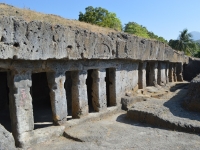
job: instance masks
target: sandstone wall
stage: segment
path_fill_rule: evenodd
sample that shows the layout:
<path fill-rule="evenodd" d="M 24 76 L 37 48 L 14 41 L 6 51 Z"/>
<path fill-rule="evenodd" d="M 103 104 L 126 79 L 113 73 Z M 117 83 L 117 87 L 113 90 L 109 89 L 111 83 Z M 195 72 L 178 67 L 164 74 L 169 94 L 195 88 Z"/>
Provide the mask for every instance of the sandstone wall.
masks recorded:
<path fill-rule="evenodd" d="M 8 59 L 31 60 L 63 59 L 75 60 L 82 59 L 121 59 L 144 60 L 169 61 L 172 62 L 188 62 L 188 58 L 183 53 L 179 53 L 163 43 L 157 41 L 145 39 L 123 33 L 112 33 L 108 35 L 99 34 L 69 26 L 68 28 L 65 28 L 60 25 L 55 26 L 42 22 L 33 21 L 28 23 L 22 20 L 12 17 L 1 17 L 0 20 L 0 59 Z"/>

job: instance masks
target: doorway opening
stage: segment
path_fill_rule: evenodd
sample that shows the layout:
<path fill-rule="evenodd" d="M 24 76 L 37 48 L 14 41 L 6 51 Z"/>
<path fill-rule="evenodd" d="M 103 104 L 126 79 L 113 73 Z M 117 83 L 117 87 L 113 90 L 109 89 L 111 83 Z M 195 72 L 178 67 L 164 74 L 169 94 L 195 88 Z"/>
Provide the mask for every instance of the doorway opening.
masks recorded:
<path fill-rule="evenodd" d="M 106 83 L 106 87 L 107 103 L 107 107 L 110 107 L 118 105 L 116 103 L 116 87 L 115 83 L 116 69 L 114 68 L 107 68 L 106 71 L 106 77 L 105 79 Z"/>
<path fill-rule="evenodd" d="M 93 101 L 92 98 L 93 100 L 92 96 L 93 88 L 92 90 L 93 81 L 92 74 L 94 70 L 92 69 L 90 70 L 88 70 L 87 73 L 88 75 L 86 81 L 87 88 L 88 102 L 89 113 L 94 112 L 95 112 L 94 107 Z"/>
<path fill-rule="evenodd" d="M 50 95 L 49 94 L 50 90 L 48 86 L 47 77 L 45 72 L 41 72 L 43 73 L 33 73 L 32 76 L 32 86 L 30 92 L 31 90 L 32 102 L 33 106 L 34 124 L 34 129 L 42 128 L 46 127 L 51 126 L 53 125 L 52 112 L 50 99 Z"/>
<path fill-rule="evenodd" d="M 149 62 L 147 62 L 146 67 L 146 86 L 150 86 L 149 82 L 150 70 L 150 66 Z"/>
<path fill-rule="evenodd" d="M 72 119 L 72 84 L 71 71 L 67 71 L 65 74 L 66 78 L 64 85 L 66 93 L 67 107 L 68 114 L 67 119 L 68 120 Z"/>
<path fill-rule="evenodd" d="M 106 95 L 107 103 L 107 107 L 108 107 L 112 106 L 110 104 L 110 84 L 112 84 L 110 81 L 110 75 L 109 68 L 107 68 L 106 71 L 106 75 L 105 79 L 106 85 Z"/>
<path fill-rule="evenodd" d="M 7 131 L 12 132 L 11 125 L 10 113 L 9 106 L 9 89 L 7 83 L 7 72 L 0 72 L 0 92 L 1 90 L 0 95 L 0 123 Z"/>

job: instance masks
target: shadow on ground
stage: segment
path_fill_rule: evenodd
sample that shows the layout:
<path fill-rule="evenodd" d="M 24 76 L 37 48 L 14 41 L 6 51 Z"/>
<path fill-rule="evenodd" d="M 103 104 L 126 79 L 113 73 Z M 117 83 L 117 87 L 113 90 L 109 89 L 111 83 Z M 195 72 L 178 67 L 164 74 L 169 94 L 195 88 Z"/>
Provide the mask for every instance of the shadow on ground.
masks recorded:
<path fill-rule="evenodd" d="M 129 118 L 128 118 L 126 114 L 122 114 L 118 116 L 116 120 L 118 122 L 130 125 L 132 125 L 140 127 L 146 127 L 157 128 L 159 127 L 155 127 L 146 123 L 141 123 L 133 120 Z M 160 126 L 159 128 L 161 129 Z"/>
<path fill-rule="evenodd" d="M 178 84 L 170 89 L 170 91 L 174 92 L 178 89 L 180 89 L 180 91 L 173 97 L 166 102 L 164 104 L 165 107 L 169 108 L 170 112 L 175 116 L 182 118 L 187 118 L 187 119 L 200 121 L 200 113 L 198 112 L 194 112 L 187 110 L 186 109 L 182 107 L 182 104 L 184 100 L 183 96 L 184 98 L 187 94 L 187 92 L 188 82 L 187 84 L 185 83 L 181 83 L 183 84 Z"/>

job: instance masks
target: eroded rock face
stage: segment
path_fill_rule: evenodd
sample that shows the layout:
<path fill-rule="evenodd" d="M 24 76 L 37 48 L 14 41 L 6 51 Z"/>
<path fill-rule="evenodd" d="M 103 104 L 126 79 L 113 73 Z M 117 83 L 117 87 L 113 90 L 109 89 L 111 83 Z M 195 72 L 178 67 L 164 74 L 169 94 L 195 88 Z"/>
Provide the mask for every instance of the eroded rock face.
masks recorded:
<path fill-rule="evenodd" d="M 187 62 L 188 58 L 182 53 L 175 51 L 168 46 L 163 43 L 158 41 L 140 38 L 139 37 L 123 33 L 110 33 L 109 35 L 105 35 L 92 32 L 82 29 L 74 27 L 69 26 L 68 28 L 63 27 L 60 25 L 53 26 L 49 24 L 44 22 L 34 21 L 28 23 L 23 20 L 18 19 L 14 17 L 0 17 L 0 59 L 8 59 L 31 60 L 63 59 L 73 60 L 84 59 L 121 59 L 144 60 L 169 61 L 172 62 Z"/>
<path fill-rule="evenodd" d="M 200 111 L 200 74 L 194 78 L 191 82 L 188 89 L 188 93 L 187 96 L 184 101 L 183 105 L 188 109 L 194 111 Z"/>
<path fill-rule="evenodd" d="M 15 146 L 14 138 L 13 137 L 11 133 L 9 132 L 0 124 L 0 150 L 12 150 L 16 149 Z"/>

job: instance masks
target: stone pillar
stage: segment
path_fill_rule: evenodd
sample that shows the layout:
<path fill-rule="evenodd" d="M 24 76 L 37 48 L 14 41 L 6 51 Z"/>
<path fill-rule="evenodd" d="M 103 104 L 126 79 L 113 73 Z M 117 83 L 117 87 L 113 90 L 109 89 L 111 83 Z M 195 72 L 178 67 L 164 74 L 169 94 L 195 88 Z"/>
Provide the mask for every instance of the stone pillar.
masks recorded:
<path fill-rule="evenodd" d="M 174 63 L 173 66 L 173 74 L 174 82 L 177 82 L 177 78 L 176 69 L 176 63 Z"/>
<path fill-rule="evenodd" d="M 149 86 L 153 86 L 157 85 L 157 77 L 158 71 L 157 66 L 158 68 L 158 62 L 149 62 L 149 82 L 148 80 Z"/>
<path fill-rule="evenodd" d="M 11 119 L 12 133 L 15 139 L 16 143 L 17 146 L 22 147 L 24 146 L 22 144 L 25 139 L 21 138 L 23 137 L 23 133 L 26 133 L 32 131 L 34 128 L 33 110 L 32 103 L 32 98 L 30 94 L 30 88 L 32 85 L 31 76 L 31 72 L 24 72 L 20 73 L 20 72 L 17 73 L 13 71 L 12 72 L 8 72 L 8 79 L 9 95 L 9 99 L 10 115 Z"/>
<path fill-rule="evenodd" d="M 183 82 L 183 78 L 182 74 L 183 70 L 183 64 L 181 63 L 177 63 L 176 65 L 176 69 L 177 81 L 182 82 Z"/>
<path fill-rule="evenodd" d="M 115 76 L 115 83 L 116 87 L 115 85 L 116 93 L 116 101 L 117 105 L 120 105 L 121 101 L 122 91 L 122 87 L 121 89 L 122 85 L 121 72 L 122 72 L 120 68 L 121 67 L 117 68 L 116 67 Z"/>
<path fill-rule="evenodd" d="M 105 80 L 106 74 L 106 70 L 104 69 L 94 69 L 92 75 L 93 80 L 92 89 L 93 89 L 92 94 L 92 99 L 94 110 L 98 112 L 103 111 L 107 109 L 106 90 L 106 84 Z"/>
<path fill-rule="evenodd" d="M 169 62 L 166 62 L 166 67 L 165 71 L 166 77 L 166 82 L 168 85 L 169 81 Z"/>
<path fill-rule="evenodd" d="M 138 88 L 140 89 L 144 89 L 146 86 L 146 64 L 148 63 L 144 62 L 140 62 L 139 64 L 138 75 Z"/>
<path fill-rule="evenodd" d="M 75 118 L 81 118 L 83 116 L 87 115 L 89 110 L 88 109 L 88 103 L 87 88 L 86 83 L 87 75 L 87 71 L 83 70 L 84 71 L 73 71 L 71 72 L 72 80 L 72 117 Z"/>
<path fill-rule="evenodd" d="M 158 84 L 162 86 L 165 85 L 166 85 L 166 63 L 164 62 L 159 62 L 158 65 Z"/>
<path fill-rule="evenodd" d="M 62 72 L 57 71 L 55 72 L 48 72 L 47 74 L 47 78 L 50 91 L 50 95 L 51 103 L 52 108 L 53 120 L 55 124 L 62 124 L 66 119 L 68 114 L 67 113 L 67 109 L 66 92 L 64 87 L 65 79 L 65 72 L 61 71 Z"/>
<path fill-rule="evenodd" d="M 116 106 L 117 105 L 116 98 L 117 100 L 116 94 L 117 96 L 116 89 L 116 69 L 114 68 L 109 68 L 109 84 L 110 82 L 109 87 L 109 102 L 110 106 Z"/>
<path fill-rule="evenodd" d="M 174 82 L 174 64 L 173 63 L 169 63 L 169 82 Z"/>
<path fill-rule="evenodd" d="M 109 84 L 110 98 L 109 96 L 110 102 L 110 106 L 115 106 L 120 104 L 121 100 L 121 86 L 119 85 L 123 84 L 121 82 L 121 70 L 119 69 L 113 68 L 109 68 L 109 78 L 110 86 Z"/>

